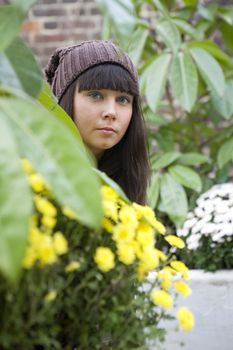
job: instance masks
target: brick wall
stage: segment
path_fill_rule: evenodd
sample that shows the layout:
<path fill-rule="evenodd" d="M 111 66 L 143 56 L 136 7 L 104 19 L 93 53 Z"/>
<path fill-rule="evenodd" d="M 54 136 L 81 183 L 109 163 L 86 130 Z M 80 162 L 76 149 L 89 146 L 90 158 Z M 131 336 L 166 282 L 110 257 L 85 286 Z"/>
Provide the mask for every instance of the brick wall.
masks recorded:
<path fill-rule="evenodd" d="M 29 12 L 27 20 L 23 24 L 21 32 L 23 37 L 30 47 L 32 47 L 34 52 L 42 66 L 45 66 L 51 54 L 57 47 L 70 45 L 85 40 L 100 39 L 101 33 L 102 18 L 95 2 L 95 0 L 38 0 Z"/>

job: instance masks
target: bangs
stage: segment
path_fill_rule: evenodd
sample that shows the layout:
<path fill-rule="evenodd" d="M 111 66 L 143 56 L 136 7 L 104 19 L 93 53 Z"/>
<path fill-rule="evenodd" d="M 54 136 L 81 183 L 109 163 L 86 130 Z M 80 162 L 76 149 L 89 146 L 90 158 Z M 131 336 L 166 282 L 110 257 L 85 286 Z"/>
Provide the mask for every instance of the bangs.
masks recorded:
<path fill-rule="evenodd" d="M 136 84 L 133 79 L 128 72 L 128 71 L 121 66 L 117 64 L 104 63 L 92 67 L 87 70 L 80 75 L 77 80 L 78 90 L 80 92 L 86 90 L 95 90 L 108 89 L 128 93 L 132 95 L 138 95 L 138 89 Z"/>

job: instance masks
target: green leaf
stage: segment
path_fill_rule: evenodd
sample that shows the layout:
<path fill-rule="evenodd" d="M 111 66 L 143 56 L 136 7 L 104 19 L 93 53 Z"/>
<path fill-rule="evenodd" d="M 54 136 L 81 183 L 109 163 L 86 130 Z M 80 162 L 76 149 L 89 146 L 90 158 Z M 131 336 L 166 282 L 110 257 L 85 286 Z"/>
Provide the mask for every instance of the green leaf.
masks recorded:
<path fill-rule="evenodd" d="M 127 50 L 134 64 L 137 66 L 140 60 L 143 50 L 146 40 L 148 36 L 149 31 L 142 28 L 138 28 L 133 34 L 129 43 L 128 50 Z"/>
<path fill-rule="evenodd" d="M 160 35 L 167 47 L 171 48 L 173 52 L 177 52 L 181 45 L 181 41 L 180 34 L 178 30 L 171 20 L 163 20 L 157 24 L 156 29 L 159 35 Z"/>
<path fill-rule="evenodd" d="M 232 64 L 232 60 L 230 56 L 226 55 L 223 51 L 219 49 L 218 45 L 208 40 L 204 40 L 200 41 L 197 40 L 187 43 L 187 45 L 190 48 L 194 47 L 198 47 L 203 49 L 209 53 L 217 59 L 227 64 Z"/>
<path fill-rule="evenodd" d="M 194 7 L 198 4 L 198 0 L 183 0 L 183 1 L 186 6 L 190 6 Z"/>
<path fill-rule="evenodd" d="M 136 24 L 136 17 L 132 14 L 134 14 L 134 7 L 132 1 L 128 0 L 97 0 L 97 4 L 101 9 L 103 11 L 104 15 L 108 15 L 115 27 L 117 31 L 118 32 L 122 35 L 128 37 L 129 33 L 132 33 L 134 28 Z"/>
<path fill-rule="evenodd" d="M 163 155 L 157 160 L 152 164 L 152 169 L 154 170 L 158 170 L 166 167 L 174 162 L 180 155 L 178 152 L 168 152 Z"/>
<path fill-rule="evenodd" d="M 10 0 L 11 3 L 17 6 L 23 10 L 21 11 L 27 12 L 33 4 L 37 2 L 37 0 Z"/>
<path fill-rule="evenodd" d="M 11 44 L 5 51 L 4 53 L 0 53 L 0 84 L 7 85 L 16 89 L 23 90 L 31 96 L 37 96 L 42 88 L 42 81 L 43 77 L 42 72 L 31 51 L 23 41 L 19 38 L 15 38 Z"/>
<path fill-rule="evenodd" d="M 202 164 L 208 162 L 209 162 L 209 158 L 206 156 L 198 153 L 192 152 L 183 154 L 177 159 L 177 163 L 184 165 L 197 165 Z"/>
<path fill-rule="evenodd" d="M 127 202 L 129 202 L 129 200 L 124 192 L 118 184 L 113 180 L 105 173 L 100 171 L 101 170 L 95 169 L 94 170 L 94 171 L 98 176 L 100 179 L 102 183 L 102 184 L 107 185 L 113 188 L 119 195 L 119 196 Z"/>
<path fill-rule="evenodd" d="M 151 208 L 155 208 L 159 197 L 160 183 L 160 175 L 157 173 L 152 173 L 151 179 L 150 180 L 150 184 L 147 191 L 147 203 Z"/>
<path fill-rule="evenodd" d="M 179 52 L 175 57 L 172 64 L 171 75 L 171 82 L 172 90 L 174 95 L 178 100 L 186 111 L 190 112 L 196 100 L 197 96 L 198 80 L 197 71 L 192 59 L 189 53 Z"/>
<path fill-rule="evenodd" d="M 182 32 L 189 35 L 190 36 L 197 39 L 199 37 L 197 32 L 196 31 L 193 26 L 192 26 L 186 21 L 179 18 L 172 18 L 172 21 L 180 30 Z"/>
<path fill-rule="evenodd" d="M 77 137 L 59 120 L 51 113 L 38 104 L 32 102 L 20 100 L 16 98 L 0 98 L 0 109 L 2 109 L 11 122 L 12 128 L 17 138 L 17 141 L 23 155 L 29 159 L 34 167 L 44 178 L 61 204 L 70 207 L 78 216 L 81 222 L 90 227 L 99 227 L 101 218 L 101 209 L 99 187 L 99 182 L 86 155 L 83 150 Z"/>
<path fill-rule="evenodd" d="M 0 38 L 1 36 L 0 45 L 0 52 L 5 50 L 8 45 L 10 44 L 17 34 L 24 19 L 24 15 L 22 11 L 17 7 L 12 5 L 1 5 L 0 8 Z"/>
<path fill-rule="evenodd" d="M 168 170 L 174 179 L 182 185 L 188 188 L 190 188 L 196 191 L 196 192 L 200 192 L 202 188 L 202 182 L 200 176 L 192 169 L 188 167 L 181 165 L 172 165 L 174 166 L 170 166 Z"/>
<path fill-rule="evenodd" d="M 225 91 L 224 96 L 221 98 L 215 94 L 212 94 L 212 99 L 213 105 L 215 109 L 220 115 L 226 119 L 230 119 L 230 118 L 233 114 L 233 80 L 226 82 Z"/>
<path fill-rule="evenodd" d="M 160 211 L 167 213 L 176 225 L 181 225 L 185 219 L 188 211 L 188 206 L 186 194 L 182 186 L 174 180 L 172 176 L 168 174 L 164 174 L 162 178 L 161 183 L 160 195 L 161 201 L 159 207 Z"/>
<path fill-rule="evenodd" d="M 233 6 L 225 7 L 227 6 L 221 7 L 219 5 L 218 12 L 218 16 L 224 20 L 224 21 L 230 25 L 233 25 Z"/>
<path fill-rule="evenodd" d="M 155 59 L 144 71 L 141 78 L 141 83 L 145 85 L 145 93 L 149 106 L 154 113 L 158 106 L 159 101 L 164 91 L 164 89 L 168 72 L 168 69 L 171 58 L 171 54 L 163 54 Z"/>
<path fill-rule="evenodd" d="M 212 91 L 221 97 L 223 96 L 225 88 L 225 84 L 224 75 L 221 67 L 215 59 L 208 53 L 204 50 L 200 48 L 193 48 L 190 50 L 193 57 L 204 80 L 210 89 Z"/>
<path fill-rule="evenodd" d="M 22 260 L 24 256 L 29 228 L 29 224 L 32 208 L 32 204 L 31 195 L 25 174 L 20 163 L 18 152 L 18 148 L 15 142 L 9 126 L 6 115 L 0 109 L 0 184 L 0 266 L 1 272 L 7 277 L 14 281 L 17 277 L 22 265 Z"/>
<path fill-rule="evenodd" d="M 233 138 L 230 138 L 230 139 L 223 143 L 219 150 L 217 155 L 217 159 L 218 165 L 220 169 L 223 168 L 224 165 L 230 161 L 233 161 Z"/>
<path fill-rule="evenodd" d="M 219 25 L 220 30 L 221 30 L 223 41 L 227 49 L 233 52 L 233 39 L 232 41 L 233 33 L 233 25 L 229 25 L 228 23 L 222 21 Z"/>

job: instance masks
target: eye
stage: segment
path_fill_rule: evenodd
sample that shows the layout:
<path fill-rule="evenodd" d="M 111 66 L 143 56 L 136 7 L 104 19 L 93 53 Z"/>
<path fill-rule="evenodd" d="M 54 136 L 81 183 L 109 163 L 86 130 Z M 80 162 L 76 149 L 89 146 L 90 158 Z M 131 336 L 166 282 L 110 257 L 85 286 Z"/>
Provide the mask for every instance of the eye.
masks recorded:
<path fill-rule="evenodd" d="M 131 103 L 131 99 L 127 96 L 123 95 L 123 96 L 118 97 L 118 102 L 119 100 L 120 104 L 125 105 Z"/>
<path fill-rule="evenodd" d="M 99 100 L 102 98 L 102 94 L 98 91 L 90 91 L 88 94 L 89 97 L 91 97 L 91 99 L 96 100 L 94 101 Z"/>

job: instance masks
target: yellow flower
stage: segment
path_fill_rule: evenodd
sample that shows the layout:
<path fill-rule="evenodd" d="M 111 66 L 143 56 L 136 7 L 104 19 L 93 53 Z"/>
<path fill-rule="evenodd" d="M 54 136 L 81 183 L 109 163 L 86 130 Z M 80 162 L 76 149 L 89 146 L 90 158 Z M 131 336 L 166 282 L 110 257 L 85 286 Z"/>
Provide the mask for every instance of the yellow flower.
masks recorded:
<path fill-rule="evenodd" d="M 31 164 L 28 160 L 29 159 L 24 158 L 22 160 L 21 158 L 21 162 L 24 172 L 28 175 L 30 175 L 34 173 L 34 170 Z"/>
<path fill-rule="evenodd" d="M 65 270 L 65 272 L 70 273 L 75 271 L 79 269 L 80 267 L 80 263 L 77 261 L 71 261 L 70 263 L 66 265 Z"/>
<path fill-rule="evenodd" d="M 164 239 L 171 245 L 181 249 L 185 247 L 185 245 L 184 241 L 180 238 L 174 235 L 168 235 L 167 237 L 166 235 Z"/>
<path fill-rule="evenodd" d="M 55 251 L 57 255 L 62 255 L 66 253 L 67 253 L 68 249 L 68 243 L 66 239 L 62 233 L 60 232 L 56 232 L 53 236 L 53 243 Z"/>
<path fill-rule="evenodd" d="M 150 220 L 150 223 L 152 226 L 156 231 L 157 232 L 161 234 L 164 234 L 166 231 L 166 229 L 162 223 L 155 218 L 154 218 Z"/>
<path fill-rule="evenodd" d="M 37 257 L 35 250 L 31 247 L 29 246 L 26 251 L 26 252 L 23 262 L 23 267 L 27 269 L 29 269 L 33 266 L 36 261 Z"/>
<path fill-rule="evenodd" d="M 107 232 L 112 233 L 113 229 L 113 225 L 111 221 L 108 219 L 104 217 L 102 220 L 102 226 Z"/>
<path fill-rule="evenodd" d="M 170 264 L 172 268 L 179 272 L 181 272 L 184 279 L 189 279 L 188 269 L 186 265 L 182 262 L 177 260 L 175 260 L 170 263 Z"/>
<path fill-rule="evenodd" d="M 57 211 L 53 204 L 46 199 L 41 197 L 37 195 L 35 195 L 34 198 L 35 204 L 39 212 L 45 215 L 50 216 L 55 216 L 57 212 Z"/>
<path fill-rule="evenodd" d="M 40 244 L 37 249 L 38 253 L 38 258 L 42 266 L 49 264 L 52 264 L 57 261 L 57 256 L 54 249 L 53 242 L 51 237 L 45 234 L 44 233 L 42 242 Z"/>
<path fill-rule="evenodd" d="M 117 248 L 117 252 L 119 260 L 125 264 L 128 265 L 132 264 L 135 260 L 135 253 L 133 247 L 129 245 L 125 244 L 119 244 Z"/>
<path fill-rule="evenodd" d="M 149 246 L 154 247 L 154 243 L 155 241 L 154 236 L 154 232 L 150 225 L 146 224 L 148 223 L 140 222 L 137 230 L 137 234 L 136 237 L 139 244 L 144 247 L 147 246 Z"/>
<path fill-rule="evenodd" d="M 117 198 L 118 198 L 118 194 L 114 189 L 109 186 L 104 185 L 104 186 L 101 187 L 101 193 L 103 200 L 109 201 L 116 202 Z"/>
<path fill-rule="evenodd" d="M 165 261 L 167 260 L 167 257 L 165 253 L 158 249 L 156 249 L 156 251 L 160 260 Z"/>
<path fill-rule="evenodd" d="M 113 238 L 117 243 L 124 242 L 129 242 L 133 240 L 135 235 L 135 231 L 130 227 L 121 223 L 117 225 L 116 225 L 113 230 Z"/>
<path fill-rule="evenodd" d="M 57 221 L 55 217 L 51 216 L 44 215 L 42 218 L 41 222 L 46 228 L 53 229 L 55 226 Z"/>
<path fill-rule="evenodd" d="M 161 286 L 162 288 L 166 290 L 170 288 L 172 284 L 172 275 L 170 271 L 164 269 L 160 271 L 157 275 L 157 277 L 162 279 Z"/>
<path fill-rule="evenodd" d="M 67 207 L 63 207 L 62 209 L 62 213 L 67 217 L 71 219 L 77 219 L 77 216 L 73 210 Z"/>
<path fill-rule="evenodd" d="M 127 225 L 133 228 L 134 229 L 138 226 L 138 222 L 135 210 L 134 209 L 134 208 L 128 205 L 127 205 L 120 209 L 119 214 L 119 218 L 123 224 Z"/>
<path fill-rule="evenodd" d="M 52 290 L 48 292 L 44 298 L 45 301 L 47 302 L 51 302 L 56 299 L 57 295 L 57 292 L 54 290 Z"/>
<path fill-rule="evenodd" d="M 191 331 L 195 324 L 195 320 L 193 314 L 185 307 L 181 307 L 177 312 L 177 314 L 176 315 L 179 322 L 180 327 L 185 331 Z"/>
<path fill-rule="evenodd" d="M 33 174 L 29 176 L 29 181 L 32 188 L 35 192 L 42 192 L 45 188 L 45 184 L 43 179 L 41 175 L 37 174 Z"/>
<path fill-rule="evenodd" d="M 153 290 L 150 295 L 151 299 L 154 304 L 159 305 L 165 309 L 170 309 L 173 305 L 173 300 L 171 296 L 166 292 L 163 290 Z"/>
<path fill-rule="evenodd" d="M 94 260 L 96 263 L 99 269 L 104 272 L 108 272 L 109 270 L 113 269 L 115 265 L 114 256 L 113 252 L 109 248 L 105 247 L 98 247 L 96 250 L 95 257 L 94 255 Z"/>
<path fill-rule="evenodd" d="M 103 210 L 104 216 L 108 217 L 109 218 L 115 220 L 113 221 L 117 221 L 118 217 L 118 213 L 117 204 L 116 204 L 113 202 L 105 200 L 104 199 L 102 203 L 103 205 Z"/>
<path fill-rule="evenodd" d="M 147 272 L 151 271 L 158 267 L 159 262 L 158 255 L 156 251 L 156 249 L 146 248 L 144 250 L 143 248 L 141 255 L 139 256 L 141 268 L 146 272 Z"/>
<path fill-rule="evenodd" d="M 191 290 L 190 288 L 185 282 L 181 281 L 176 281 L 175 283 L 174 281 L 174 286 L 177 292 L 181 294 L 185 297 L 186 297 L 191 294 Z"/>

